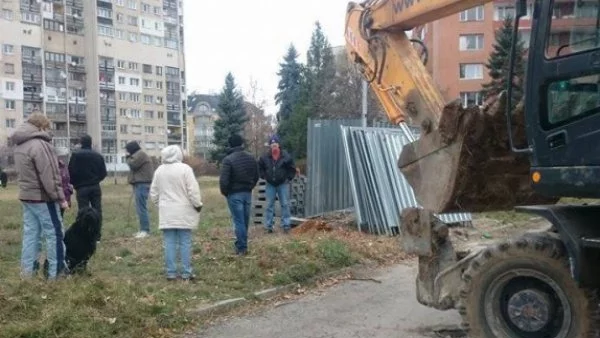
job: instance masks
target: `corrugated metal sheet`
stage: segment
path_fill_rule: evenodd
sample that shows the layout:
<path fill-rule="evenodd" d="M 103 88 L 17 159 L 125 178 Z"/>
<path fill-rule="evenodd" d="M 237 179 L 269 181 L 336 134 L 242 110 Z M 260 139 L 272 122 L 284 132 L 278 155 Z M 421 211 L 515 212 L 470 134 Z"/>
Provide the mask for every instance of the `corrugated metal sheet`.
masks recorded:
<path fill-rule="evenodd" d="M 397 159 L 402 150 L 403 146 L 414 140 L 416 135 L 405 125 L 392 128 L 366 128 L 342 126 L 341 131 L 347 168 L 350 178 L 350 185 L 354 202 L 357 221 L 361 230 L 367 230 L 372 233 L 392 235 L 399 230 L 401 210 L 410 207 L 419 207 L 412 189 L 397 167 Z M 438 216 L 443 222 L 450 223 L 468 222 L 472 220 L 471 214 L 465 213 L 457 214 L 443 214 Z"/>
<path fill-rule="evenodd" d="M 307 218 L 331 212 L 353 208 L 354 202 L 349 186 L 350 181 L 346 163 L 340 126 L 361 126 L 361 119 L 339 120 L 309 120 L 307 135 L 307 173 L 308 177 L 305 201 L 305 213 Z"/>

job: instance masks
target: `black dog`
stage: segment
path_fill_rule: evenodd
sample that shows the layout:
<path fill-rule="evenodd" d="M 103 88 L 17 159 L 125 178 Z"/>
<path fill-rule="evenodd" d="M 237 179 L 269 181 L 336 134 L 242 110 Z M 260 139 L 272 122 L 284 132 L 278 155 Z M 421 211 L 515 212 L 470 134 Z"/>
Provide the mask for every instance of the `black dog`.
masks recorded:
<path fill-rule="evenodd" d="M 93 208 L 88 206 L 80 209 L 74 222 L 65 233 L 64 242 L 66 249 L 66 261 L 69 273 L 81 273 L 86 271 L 88 261 L 96 251 L 96 245 L 100 230 L 100 220 L 99 213 Z"/>

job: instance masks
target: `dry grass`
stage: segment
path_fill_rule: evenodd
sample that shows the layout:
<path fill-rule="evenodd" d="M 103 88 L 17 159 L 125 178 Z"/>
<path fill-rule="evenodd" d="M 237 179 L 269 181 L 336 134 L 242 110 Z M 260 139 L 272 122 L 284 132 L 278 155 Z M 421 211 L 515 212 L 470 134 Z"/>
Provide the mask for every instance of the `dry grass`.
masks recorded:
<path fill-rule="evenodd" d="M 368 236 L 340 227 L 328 232 L 317 231 L 286 236 L 280 234 L 264 235 L 262 229 L 252 228 L 250 236 L 250 255 L 242 258 L 233 255 L 233 236 L 228 212 L 224 200 L 219 194 L 216 179 L 200 179 L 205 204 L 199 229 L 194 234 L 194 269 L 199 279 L 196 283 L 168 282 L 164 279 L 162 241 L 157 231 L 149 238 L 139 240 L 132 238 L 138 227 L 131 196 L 131 188 L 124 184 L 114 185 L 110 179 L 103 187 L 104 219 L 103 241 L 89 265 L 92 277 L 73 277 L 49 284 L 41 278 L 31 281 L 22 281 L 19 277 L 19 264 L 21 244 L 21 210 L 14 185 L 5 190 L 0 190 L 0 326 L 0 337 L 171 337 L 201 324 L 200 320 L 191 316 L 186 310 L 213 301 L 248 295 L 252 292 L 275 285 L 293 282 L 301 283 L 316 275 L 359 262 L 370 261 L 385 263 L 403 258 L 395 239 Z M 152 230 L 156 229 L 157 216 L 155 208 L 151 207 Z M 66 215 L 66 224 L 71 224 L 74 214 L 73 210 Z"/>

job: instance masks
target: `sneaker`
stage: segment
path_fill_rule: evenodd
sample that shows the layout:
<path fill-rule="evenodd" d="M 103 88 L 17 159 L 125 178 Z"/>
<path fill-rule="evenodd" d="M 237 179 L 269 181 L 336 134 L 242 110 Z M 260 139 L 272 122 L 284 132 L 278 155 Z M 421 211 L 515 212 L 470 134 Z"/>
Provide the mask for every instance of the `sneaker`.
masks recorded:
<path fill-rule="evenodd" d="M 271 234 L 273 233 L 273 229 L 266 229 L 266 233 Z"/>
<path fill-rule="evenodd" d="M 144 238 L 149 236 L 149 233 L 145 231 L 141 231 L 141 232 L 136 233 L 134 237 L 139 239 L 140 238 Z"/>
<path fill-rule="evenodd" d="M 196 278 L 196 276 L 195 275 L 192 275 L 188 276 L 182 276 L 182 280 L 185 281 L 190 281 L 190 282 L 195 280 Z"/>

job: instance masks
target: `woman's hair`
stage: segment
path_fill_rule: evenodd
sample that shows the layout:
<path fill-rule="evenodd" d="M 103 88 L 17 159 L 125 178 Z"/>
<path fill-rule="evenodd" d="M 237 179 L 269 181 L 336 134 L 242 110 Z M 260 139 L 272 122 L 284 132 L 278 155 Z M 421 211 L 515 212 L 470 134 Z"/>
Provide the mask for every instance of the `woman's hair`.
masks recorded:
<path fill-rule="evenodd" d="M 29 116 L 29 117 L 27 121 L 41 130 L 46 130 L 50 128 L 50 122 L 48 118 L 44 115 L 40 113 L 34 113 Z"/>

